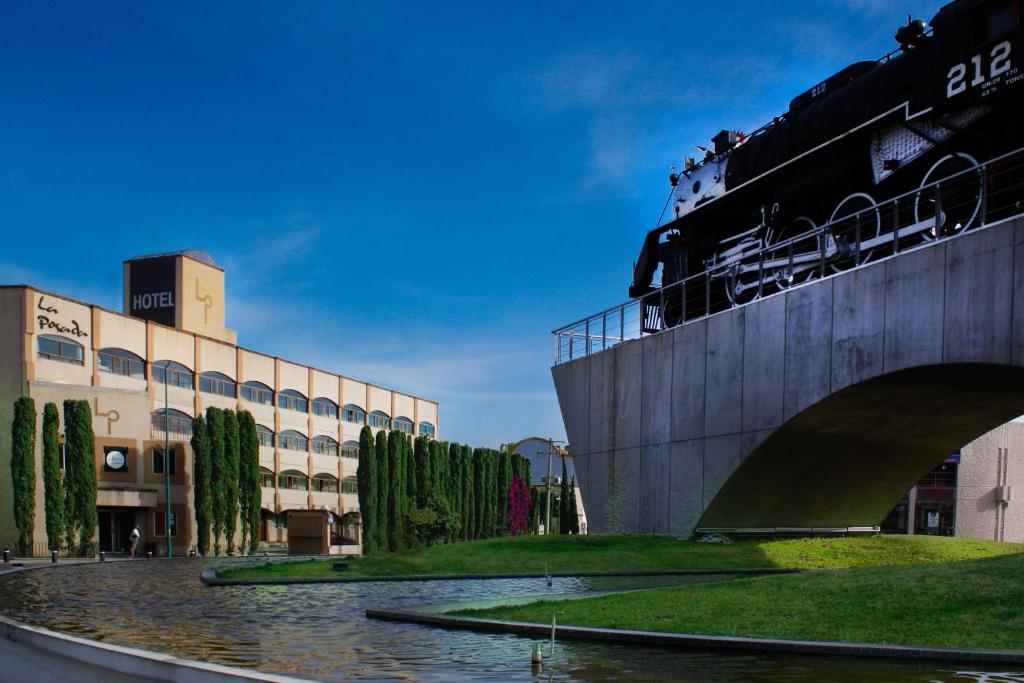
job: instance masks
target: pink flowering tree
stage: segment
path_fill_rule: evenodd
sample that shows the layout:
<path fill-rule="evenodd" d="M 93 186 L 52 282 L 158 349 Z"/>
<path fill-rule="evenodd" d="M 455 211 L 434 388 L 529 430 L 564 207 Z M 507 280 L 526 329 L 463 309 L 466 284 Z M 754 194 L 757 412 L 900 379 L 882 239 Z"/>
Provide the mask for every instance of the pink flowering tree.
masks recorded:
<path fill-rule="evenodd" d="M 522 481 L 518 475 L 514 475 L 512 484 L 509 490 L 508 521 L 508 528 L 511 535 L 515 536 L 525 533 L 528 527 L 530 503 L 530 487 Z"/>

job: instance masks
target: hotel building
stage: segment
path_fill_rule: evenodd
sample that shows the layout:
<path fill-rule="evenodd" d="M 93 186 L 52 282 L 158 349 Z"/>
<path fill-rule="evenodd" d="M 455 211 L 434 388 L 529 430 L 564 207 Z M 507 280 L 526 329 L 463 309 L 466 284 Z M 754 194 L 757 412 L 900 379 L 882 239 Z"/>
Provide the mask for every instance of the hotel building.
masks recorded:
<path fill-rule="evenodd" d="M 140 548 L 163 554 L 169 532 L 176 556 L 195 548 L 191 419 L 211 407 L 249 410 L 258 424 L 262 482 L 261 541 L 286 542 L 285 516 L 288 510 L 323 509 L 333 512 L 336 532 L 348 552 L 359 552 L 359 513 L 356 484 L 359 433 L 363 426 L 437 436 L 440 430 L 437 402 L 237 346 L 235 332 L 225 327 L 225 274 L 205 252 L 187 251 L 132 259 L 124 263 L 124 314 L 25 285 L 0 285 L 0 454 L 0 546 L 14 549 L 17 537 L 14 524 L 10 465 L 12 405 L 20 395 L 34 398 L 37 415 L 34 555 L 47 554 L 41 451 L 42 410 L 46 402 L 54 402 L 62 413 L 64 399 L 85 399 L 92 410 L 98 490 L 98 548 L 113 553 L 125 549 L 133 525 L 142 533 Z M 171 517 L 165 515 L 165 476 L 170 478 Z M 164 473 L 165 424 L 170 443 L 169 472 Z"/>

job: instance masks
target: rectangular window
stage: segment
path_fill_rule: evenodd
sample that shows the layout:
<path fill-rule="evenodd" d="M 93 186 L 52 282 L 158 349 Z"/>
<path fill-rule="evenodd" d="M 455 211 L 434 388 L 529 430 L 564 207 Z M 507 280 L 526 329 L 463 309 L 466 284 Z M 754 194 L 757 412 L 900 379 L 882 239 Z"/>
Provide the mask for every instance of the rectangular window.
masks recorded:
<path fill-rule="evenodd" d="M 273 390 L 252 386 L 242 385 L 241 390 L 241 396 L 244 400 L 265 405 L 273 405 Z"/>
<path fill-rule="evenodd" d="M 205 393 L 209 393 L 226 397 L 235 397 L 235 384 L 233 381 L 210 377 L 201 375 L 199 381 L 199 390 Z"/>
<path fill-rule="evenodd" d="M 118 375 L 140 379 L 145 379 L 145 367 L 143 363 L 137 360 L 127 357 L 101 352 L 98 355 L 98 367 L 100 371 Z"/>
<path fill-rule="evenodd" d="M 84 348 L 80 345 L 74 342 L 45 337 L 38 337 L 38 356 L 42 358 L 81 365 L 84 365 Z"/>
<path fill-rule="evenodd" d="M 331 479 L 314 477 L 314 490 L 318 492 L 329 492 L 338 493 L 338 483 L 337 479 Z"/>
<path fill-rule="evenodd" d="M 166 512 L 162 511 L 157 511 L 154 515 L 154 535 L 162 537 L 167 536 L 166 521 Z M 170 531 L 172 537 L 176 537 L 177 533 L 176 514 L 172 512 L 170 515 Z"/>
<path fill-rule="evenodd" d="M 359 445 L 346 442 L 342 447 L 341 453 L 342 457 L 358 459 L 359 455 Z"/>
<path fill-rule="evenodd" d="M 280 488 L 294 490 L 306 490 L 308 486 L 307 484 L 308 478 L 304 476 L 285 474 L 279 476 Z"/>
<path fill-rule="evenodd" d="M 279 407 L 285 409 L 294 410 L 300 412 L 308 412 L 306 399 L 282 393 L 283 394 L 279 394 L 278 403 Z"/>
<path fill-rule="evenodd" d="M 342 409 L 342 419 L 347 422 L 359 424 L 365 424 L 365 412 L 358 408 L 346 406 L 346 407 Z"/>
<path fill-rule="evenodd" d="M 153 449 L 153 474 L 164 475 L 164 449 Z M 168 474 L 172 476 L 176 474 L 176 452 L 172 449 L 167 453 Z"/>
<path fill-rule="evenodd" d="M 273 432 L 265 428 L 259 428 L 258 426 L 257 430 L 260 446 L 273 447 Z"/>
<path fill-rule="evenodd" d="M 337 406 L 328 401 L 322 400 L 313 400 L 313 413 L 319 416 L 337 419 L 338 415 Z"/>
<path fill-rule="evenodd" d="M 358 483 L 356 479 L 350 477 L 343 480 L 341 485 L 342 493 L 349 494 L 358 494 Z"/>
<path fill-rule="evenodd" d="M 260 469 L 261 482 L 261 486 L 267 488 L 274 488 L 274 474 L 268 470 Z"/>
<path fill-rule="evenodd" d="M 128 472 L 127 453 L 125 447 L 112 446 L 107 446 L 103 448 L 104 456 L 103 468 L 105 472 L 109 472 L 124 473 Z"/>
<path fill-rule="evenodd" d="M 312 442 L 312 448 L 314 453 L 324 455 L 338 456 L 338 446 L 336 442 L 324 439 L 315 438 Z"/>
<path fill-rule="evenodd" d="M 193 378 L 191 372 L 185 372 L 172 368 L 166 368 L 152 363 L 151 368 L 151 375 L 154 382 L 185 389 L 193 389 Z"/>
<path fill-rule="evenodd" d="M 308 440 L 304 437 L 286 434 L 278 434 L 278 447 L 290 450 L 302 451 L 306 451 L 307 449 Z"/>

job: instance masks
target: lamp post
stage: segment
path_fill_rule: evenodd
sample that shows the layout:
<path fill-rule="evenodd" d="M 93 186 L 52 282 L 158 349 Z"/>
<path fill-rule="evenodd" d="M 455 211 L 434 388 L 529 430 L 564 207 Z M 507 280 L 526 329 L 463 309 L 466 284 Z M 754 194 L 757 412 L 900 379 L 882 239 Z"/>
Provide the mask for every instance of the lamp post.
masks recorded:
<path fill-rule="evenodd" d="M 171 519 L 171 505 L 169 471 L 169 413 L 168 390 L 169 377 L 168 373 L 170 362 L 169 360 L 164 362 L 164 398 L 165 406 L 164 419 L 165 447 L 163 451 L 164 486 L 165 490 L 165 524 L 166 546 L 166 554 L 168 558 L 172 558 Z"/>

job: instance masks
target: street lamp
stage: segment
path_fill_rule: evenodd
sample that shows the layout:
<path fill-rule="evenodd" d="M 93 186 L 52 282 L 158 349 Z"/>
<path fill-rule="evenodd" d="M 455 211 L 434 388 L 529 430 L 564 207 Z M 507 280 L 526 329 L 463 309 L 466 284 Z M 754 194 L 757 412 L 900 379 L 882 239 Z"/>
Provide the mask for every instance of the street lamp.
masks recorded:
<path fill-rule="evenodd" d="M 169 413 L 168 390 L 169 379 L 168 372 L 171 361 L 164 361 L 164 419 L 165 447 L 163 451 L 163 462 L 165 497 L 165 519 L 166 553 L 168 558 L 172 558 L 171 519 L 171 505 L 169 471 Z"/>

